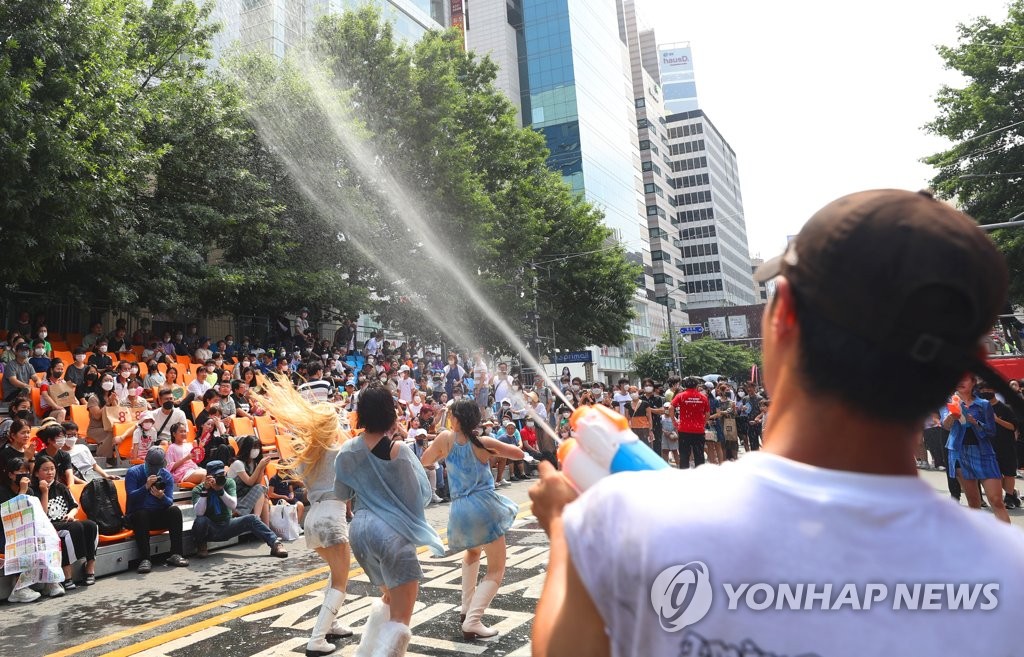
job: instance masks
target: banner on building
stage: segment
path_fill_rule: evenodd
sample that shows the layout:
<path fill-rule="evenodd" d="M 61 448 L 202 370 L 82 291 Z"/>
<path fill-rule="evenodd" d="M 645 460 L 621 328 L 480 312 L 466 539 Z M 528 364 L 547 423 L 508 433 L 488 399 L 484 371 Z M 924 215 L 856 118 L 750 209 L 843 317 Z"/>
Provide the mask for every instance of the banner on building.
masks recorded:
<path fill-rule="evenodd" d="M 731 339 L 740 339 L 749 337 L 749 330 L 747 318 L 744 314 L 739 316 L 728 316 L 728 328 Z"/>
<path fill-rule="evenodd" d="M 727 322 L 725 317 L 708 317 L 708 324 L 709 332 L 714 339 L 728 339 Z"/>
<path fill-rule="evenodd" d="M 465 50 L 465 39 L 467 26 L 466 23 L 466 9 L 465 0 L 450 0 L 451 26 L 458 29 L 462 35 L 463 39 L 463 50 Z"/>

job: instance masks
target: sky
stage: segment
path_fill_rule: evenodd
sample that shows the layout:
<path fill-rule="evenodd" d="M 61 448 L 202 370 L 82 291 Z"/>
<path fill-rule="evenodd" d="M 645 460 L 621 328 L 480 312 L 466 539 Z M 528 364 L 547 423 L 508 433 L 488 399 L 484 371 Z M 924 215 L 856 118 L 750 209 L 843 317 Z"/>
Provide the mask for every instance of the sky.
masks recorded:
<path fill-rule="evenodd" d="M 817 209 L 843 194 L 870 188 L 891 187 L 916 190 L 927 187 L 934 170 L 919 159 L 947 148 L 948 141 L 925 132 L 923 126 L 938 115 L 934 98 L 943 84 L 958 86 L 962 81 L 955 72 L 945 70 L 935 46 L 956 44 L 958 25 L 985 15 L 999 23 L 1006 19 L 1007 0 L 862 0 L 853 4 L 831 0 L 637 0 L 637 4 L 647 24 L 655 26 L 658 43 L 691 42 L 699 104 L 737 153 L 751 256 L 773 257 Z"/>

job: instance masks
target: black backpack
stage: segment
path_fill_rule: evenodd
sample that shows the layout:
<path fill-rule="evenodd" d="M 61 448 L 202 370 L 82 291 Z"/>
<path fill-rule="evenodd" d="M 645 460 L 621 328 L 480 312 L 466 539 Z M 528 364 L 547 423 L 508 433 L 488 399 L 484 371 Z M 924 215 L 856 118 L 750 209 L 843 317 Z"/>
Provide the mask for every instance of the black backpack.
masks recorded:
<path fill-rule="evenodd" d="M 113 535 L 123 531 L 124 519 L 118 499 L 116 489 L 112 481 L 100 478 L 90 481 L 85 487 L 81 496 L 81 504 L 88 518 L 98 525 L 99 533 L 103 535 Z"/>

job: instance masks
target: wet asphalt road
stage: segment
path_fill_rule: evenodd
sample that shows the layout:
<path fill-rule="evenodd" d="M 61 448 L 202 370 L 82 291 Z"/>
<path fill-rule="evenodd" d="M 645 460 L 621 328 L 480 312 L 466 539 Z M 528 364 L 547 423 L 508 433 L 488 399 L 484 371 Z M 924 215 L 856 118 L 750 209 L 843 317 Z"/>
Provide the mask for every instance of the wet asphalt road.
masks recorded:
<path fill-rule="evenodd" d="M 290 558 L 281 560 L 270 557 L 266 545 L 252 540 L 214 552 L 208 560 L 193 559 L 190 569 L 175 569 L 156 563 L 153 573 L 143 576 L 130 572 L 100 579 L 94 587 L 73 589 L 65 597 L 18 605 L 0 602 L 0 654 L 34 657 L 45 655 L 141 655 L 145 657 L 270 657 L 302 654 L 320 602 L 327 572 L 322 562 L 300 539 L 288 545 Z M 460 553 L 435 559 L 421 554 L 425 575 L 413 621 L 413 641 L 407 654 L 432 656 L 460 654 L 528 657 L 533 611 L 542 586 L 547 560 L 547 539 L 530 516 L 524 515 L 508 535 L 509 551 L 505 581 L 484 622 L 501 630 L 500 639 L 490 643 L 463 641 L 458 618 L 460 599 Z M 364 576 L 356 574 L 350 581 L 343 620 L 358 630 L 376 594 Z M 448 505 L 428 508 L 427 518 L 442 534 L 447 522 Z M 528 502 L 528 483 L 517 483 L 501 492 L 522 505 Z M 944 472 L 923 471 L 919 474 L 941 494 L 946 494 Z M 338 655 L 353 655 L 359 634 L 341 642 Z M 1013 523 L 1024 530 L 1024 510 L 1010 511 Z"/>

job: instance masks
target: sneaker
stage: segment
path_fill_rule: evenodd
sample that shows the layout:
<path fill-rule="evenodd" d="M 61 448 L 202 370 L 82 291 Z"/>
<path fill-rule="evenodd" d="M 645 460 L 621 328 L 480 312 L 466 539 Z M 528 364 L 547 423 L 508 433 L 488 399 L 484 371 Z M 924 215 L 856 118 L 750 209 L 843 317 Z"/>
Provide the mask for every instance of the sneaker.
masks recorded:
<path fill-rule="evenodd" d="M 283 541 L 279 540 L 274 543 L 271 549 L 270 555 L 275 557 L 282 558 L 286 558 L 288 554 L 284 547 Z"/>
<path fill-rule="evenodd" d="M 180 555 L 176 554 L 172 554 L 166 559 L 166 563 L 171 566 L 180 567 L 189 567 L 189 561 Z"/>
<path fill-rule="evenodd" d="M 65 595 L 65 590 L 60 584 L 56 583 L 49 583 L 45 585 L 43 592 L 45 595 L 51 598 L 61 597 L 61 596 Z"/>
<path fill-rule="evenodd" d="M 62 586 L 66 591 L 76 589 L 74 588 L 78 588 L 73 580 L 69 578 L 62 583 Z"/>
<path fill-rule="evenodd" d="M 443 502 L 442 498 L 435 493 L 433 494 L 432 495 L 431 504 L 439 504 Z"/>
<path fill-rule="evenodd" d="M 496 483 L 496 487 L 507 487 L 511 485 L 509 481 L 503 479 Z"/>
<path fill-rule="evenodd" d="M 35 601 L 41 597 L 40 593 L 28 587 L 13 591 L 6 600 L 12 603 L 25 603 Z"/>
<path fill-rule="evenodd" d="M 148 559 L 142 559 L 137 568 L 137 573 L 142 574 L 149 574 L 152 570 L 152 562 Z"/>

